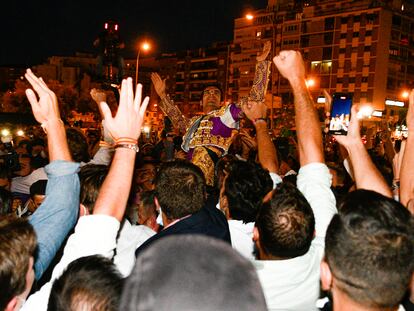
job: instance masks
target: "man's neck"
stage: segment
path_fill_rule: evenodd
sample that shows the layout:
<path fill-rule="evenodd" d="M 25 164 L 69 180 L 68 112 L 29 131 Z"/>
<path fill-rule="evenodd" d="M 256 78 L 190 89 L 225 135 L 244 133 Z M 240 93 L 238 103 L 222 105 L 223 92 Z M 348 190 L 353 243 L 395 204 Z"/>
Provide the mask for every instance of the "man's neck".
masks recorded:
<path fill-rule="evenodd" d="M 384 309 L 367 307 L 361 305 L 354 301 L 347 295 L 340 290 L 336 288 L 332 288 L 333 306 L 333 310 L 336 311 L 346 311 L 350 310 L 357 311 L 394 311 L 398 310 L 398 306 L 391 308 Z"/>

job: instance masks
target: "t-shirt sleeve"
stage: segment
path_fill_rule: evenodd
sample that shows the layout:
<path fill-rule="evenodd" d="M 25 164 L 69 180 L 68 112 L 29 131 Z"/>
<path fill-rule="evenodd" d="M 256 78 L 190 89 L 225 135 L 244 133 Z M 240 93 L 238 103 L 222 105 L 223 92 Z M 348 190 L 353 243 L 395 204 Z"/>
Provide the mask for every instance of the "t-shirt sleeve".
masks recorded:
<path fill-rule="evenodd" d="M 309 203 L 313 211 L 315 219 L 315 223 L 316 237 L 325 238 L 326 230 L 332 218 L 337 212 L 336 205 L 336 201 L 331 188 L 332 177 L 327 166 L 323 163 L 311 163 L 302 167 L 299 171 L 297 179 L 297 187 L 305 197 Z"/>

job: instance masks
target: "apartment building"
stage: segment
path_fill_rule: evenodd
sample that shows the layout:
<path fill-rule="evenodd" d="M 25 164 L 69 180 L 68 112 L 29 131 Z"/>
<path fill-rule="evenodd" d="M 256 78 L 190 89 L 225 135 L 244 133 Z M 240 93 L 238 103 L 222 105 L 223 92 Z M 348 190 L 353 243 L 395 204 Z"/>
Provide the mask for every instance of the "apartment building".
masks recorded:
<path fill-rule="evenodd" d="M 244 16 L 235 20 L 234 37 L 235 50 L 232 54 L 231 79 L 231 92 L 234 97 L 247 94 L 253 79 L 255 59 L 265 40 L 272 41 L 272 55 L 276 55 L 280 50 L 287 49 L 300 50 L 305 58 L 308 71 L 308 86 L 314 99 L 322 95 L 322 88 L 331 93 L 338 92 L 352 93 L 355 103 L 368 106 L 395 121 L 402 106 L 406 107 L 407 91 L 414 86 L 414 9 L 412 5 L 399 1 L 344 0 L 340 1 L 326 0 L 316 0 L 301 2 L 287 1 L 278 3 L 270 0 L 267 8 L 249 13 L 248 19 Z M 273 108 L 274 118 L 292 109 L 292 95 L 287 81 L 279 76 L 275 67 L 273 67 L 271 84 L 269 90 L 268 106 Z"/>

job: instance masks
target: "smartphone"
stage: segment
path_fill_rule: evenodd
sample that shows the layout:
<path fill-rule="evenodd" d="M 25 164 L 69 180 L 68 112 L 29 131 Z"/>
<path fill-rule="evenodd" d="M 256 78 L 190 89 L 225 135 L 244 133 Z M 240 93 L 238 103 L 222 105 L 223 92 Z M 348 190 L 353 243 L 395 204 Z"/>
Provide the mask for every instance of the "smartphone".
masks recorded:
<path fill-rule="evenodd" d="M 329 129 L 329 133 L 335 135 L 347 135 L 349 125 L 351 116 L 352 98 L 352 94 L 342 93 L 334 93 L 332 103 L 330 117 Z"/>

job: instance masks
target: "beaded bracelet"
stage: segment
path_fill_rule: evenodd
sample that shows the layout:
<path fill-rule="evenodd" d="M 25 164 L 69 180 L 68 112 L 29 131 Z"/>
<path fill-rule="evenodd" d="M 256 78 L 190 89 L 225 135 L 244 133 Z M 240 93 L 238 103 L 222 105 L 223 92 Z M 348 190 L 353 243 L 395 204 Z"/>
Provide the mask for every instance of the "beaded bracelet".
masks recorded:
<path fill-rule="evenodd" d="M 259 121 L 265 121 L 263 122 L 267 123 L 267 119 L 265 118 L 257 118 L 253 120 L 254 125 L 255 124 Z"/>
<path fill-rule="evenodd" d="M 139 152 L 139 148 L 137 144 L 116 144 L 115 147 L 115 149 L 120 148 L 125 148 L 130 149 L 138 153 Z"/>

